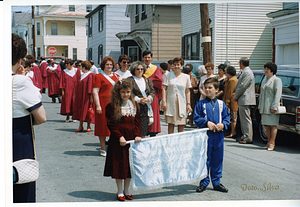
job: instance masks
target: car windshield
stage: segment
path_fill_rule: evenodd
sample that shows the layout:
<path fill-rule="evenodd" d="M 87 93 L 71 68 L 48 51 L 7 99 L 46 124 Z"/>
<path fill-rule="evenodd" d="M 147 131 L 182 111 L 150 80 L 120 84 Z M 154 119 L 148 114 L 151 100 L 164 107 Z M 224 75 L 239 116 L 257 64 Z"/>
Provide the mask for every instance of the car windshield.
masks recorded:
<path fill-rule="evenodd" d="M 297 98 L 299 91 L 299 78 L 295 77 L 291 77 L 279 75 L 276 76 L 281 79 L 282 83 L 282 95 L 292 96 L 296 96 Z"/>

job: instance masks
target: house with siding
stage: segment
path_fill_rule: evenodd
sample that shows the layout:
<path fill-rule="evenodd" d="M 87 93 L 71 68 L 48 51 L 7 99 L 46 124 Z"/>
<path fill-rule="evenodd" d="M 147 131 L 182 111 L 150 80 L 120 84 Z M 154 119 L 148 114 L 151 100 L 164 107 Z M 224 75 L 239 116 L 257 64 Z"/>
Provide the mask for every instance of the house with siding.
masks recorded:
<path fill-rule="evenodd" d="M 217 66 L 222 63 L 227 63 L 239 69 L 238 62 L 241 57 L 248 57 L 250 60 L 250 69 L 262 69 L 264 64 L 272 60 L 273 34 L 272 26 L 270 23 L 271 18 L 265 15 L 268 13 L 281 9 L 283 3 L 277 2 L 268 2 L 266 3 L 222 3 L 208 4 L 210 23 L 210 28 L 212 40 L 212 61 L 215 66 L 215 74 L 217 71 Z M 200 4 L 182 4 L 181 14 L 182 22 L 181 37 L 182 35 L 182 50 L 181 54 L 184 59 L 195 59 L 202 60 L 203 56 L 202 54 L 201 37 Z"/>
<path fill-rule="evenodd" d="M 110 5 L 100 5 L 98 6 L 86 16 L 87 20 L 87 41 L 87 60 L 93 60 L 96 66 L 100 67 L 100 63 L 105 56 L 109 56 L 113 57 L 116 62 L 121 54 L 121 49 L 120 42 L 116 35 L 119 31 L 123 31 L 128 32 L 130 29 L 130 19 L 125 16 L 126 5 L 118 4 L 114 4 Z"/>
<path fill-rule="evenodd" d="M 299 61 L 299 2 L 282 2 L 282 9 L 272 12 L 268 13 L 267 16 L 271 18 L 270 22 L 273 28 L 274 39 L 273 56 L 273 61 L 278 65 L 287 65 L 300 64 Z"/>
<path fill-rule="evenodd" d="M 38 59 L 42 56 L 51 56 L 48 52 L 48 48 L 52 47 L 56 48 L 56 52 L 55 56 L 64 56 L 68 58 L 75 59 L 79 59 L 84 60 L 86 57 L 86 48 L 87 44 L 86 27 L 86 21 L 85 17 L 91 10 L 97 6 L 94 5 L 42 5 L 38 6 L 35 6 L 35 16 L 34 20 L 35 28 L 35 32 L 36 58 Z M 32 29 L 29 29 L 29 37 L 32 37 Z M 32 28 L 32 24 L 30 21 L 28 24 L 28 28 Z M 29 51 L 29 54 L 33 54 L 33 49 Z M 32 38 L 29 38 L 30 44 L 32 44 Z"/>
<path fill-rule="evenodd" d="M 18 35 L 24 39 L 27 46 L 28 38 L 27 40 L 28 36 L 27 34 L 28 32 L 28 28 L 26 23 L 29 21 L 31 21 L 31 13 L 27 12 L 18 11 L 14 11 L 12 17 L 12 33 L 14 33 Z"/>
<path fill-rule="evenodd" d="M 142 52 L 147 49 L 151 50 L 153 54 L 153 61 L 168 60 L 181 55 L 181 5 L 177 4 L 135 4 L 137 5 L 128 4 L 126 8 L 126 16 L 130 18 L 130 32 L 122 31 L 115 35 L 121 40 L 121 51 L 131 57 L 131 60 L 141 60 Z"/>

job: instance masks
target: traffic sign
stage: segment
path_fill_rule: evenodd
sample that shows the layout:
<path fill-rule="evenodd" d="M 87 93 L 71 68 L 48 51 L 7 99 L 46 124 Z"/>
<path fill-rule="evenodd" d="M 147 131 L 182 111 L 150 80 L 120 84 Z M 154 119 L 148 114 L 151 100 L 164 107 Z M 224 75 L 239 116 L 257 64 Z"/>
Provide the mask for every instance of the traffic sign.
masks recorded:
<path fill-rule="evenodd" d="M 51 47 L 48 49 L 48 53 L 51 55 L 55 55 L 56 53 L 57 52 L 55 47 Z"/>

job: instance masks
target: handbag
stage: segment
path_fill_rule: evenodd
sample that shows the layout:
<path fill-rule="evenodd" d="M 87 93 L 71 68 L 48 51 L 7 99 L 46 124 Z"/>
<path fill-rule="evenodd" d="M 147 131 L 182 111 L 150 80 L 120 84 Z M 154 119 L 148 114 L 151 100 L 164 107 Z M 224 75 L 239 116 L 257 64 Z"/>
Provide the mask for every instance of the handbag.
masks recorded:
<path fill-rule="evenodd" d="M 285 114 L 286 112 L 286 108 L 287 107 L 283 106 L 282 98 L 280 101 L 280 104 L 277 108 L 276 112 L 274 113 L 279 114 Z"/>
<path fill-rule="evenodd" d="M 35 136 L 33 127 L 32 114 L 30 114 L 30 121 L 32 133 L 33 145 L 34 155 L 34 159 L 23 159 L 13 162 L 13 176 L 14 180 L 13 183 L 16 184 L 22 184 L 36 181 L 38 179 L 39 175 L 39 164 L 37 160 L 36 161 L 35 142 Z M 14 78 L 13 78 L 12 83 L 13 85 L 14 79 Z"/>
<path fill-rule="evenodd" d="M 94 111 L 92 103 L 91 103 L 88 109 L 87 113 L 88 117 L 90 120 L 94 117 L 95 113 L 95 111 Z"/>
<path fill-rule="evenodd" d="M 17 171 L 16 173 L 18 178 L 16 183 L 14 184 L 22 184 L 36 181 L 38 179 L 39 175 L 39 164 L 36 160 L 32 159 L 23 159 L 21 160 L 20 160 L 13 162 L 13 166 L 16 170 Z"/>

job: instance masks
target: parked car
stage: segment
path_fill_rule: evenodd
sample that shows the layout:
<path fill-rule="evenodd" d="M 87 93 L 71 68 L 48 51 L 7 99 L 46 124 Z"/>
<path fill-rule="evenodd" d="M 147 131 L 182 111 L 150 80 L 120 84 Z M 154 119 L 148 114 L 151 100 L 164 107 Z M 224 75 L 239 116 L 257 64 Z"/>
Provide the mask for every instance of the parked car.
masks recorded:
<path fill-rule="evenodd" d="M 62 61 L 64 60 L 65 62 L 66 58 L 67 57 L 61 56 L 49 56 L 45 57 L 45 60 L 48 61 L 50 59 L 54 59 L 57 64 L 58 64 Z"/>
<path fill-rule="evenodd" d="M 300 84 L 300 70 L 299 66 L 285 66 L 281 65 L 283 66 L 278 66 L 276 76 L 280 78 L 282 82 L 282 102 L 286 109 L 286 113 L 280 115 L 280 119 L 278 129 L 283 130 L 289 131 L 298 134 L 300 139 L 300 92 L 299 88 Z M 255 70 L 253 71 L 255 78 L 255 86 L 256 100 L 257 104 L 254 110 L 254 116 L 252 116 L 254 126 L 258 127 L 259 134 L 264 143 L 268 140 L 266 126 L 261 124 L 261 116 L 258 111 L 257 107 L 258 105 L 261 86 L 262 81 L 265 77 L 264 70 Z"/>

